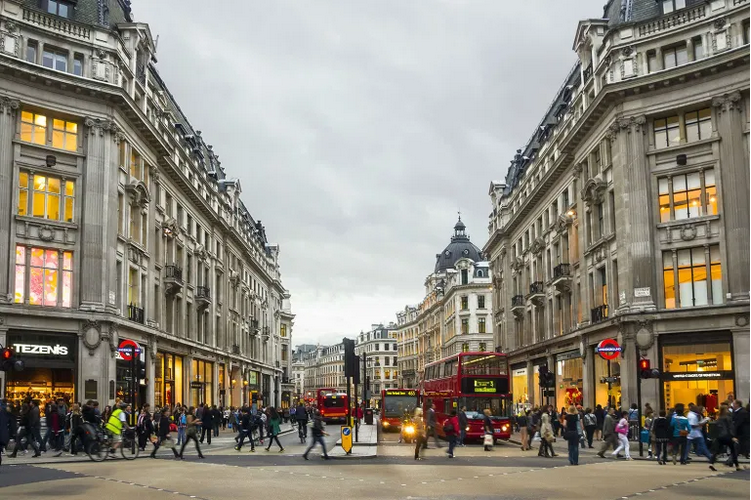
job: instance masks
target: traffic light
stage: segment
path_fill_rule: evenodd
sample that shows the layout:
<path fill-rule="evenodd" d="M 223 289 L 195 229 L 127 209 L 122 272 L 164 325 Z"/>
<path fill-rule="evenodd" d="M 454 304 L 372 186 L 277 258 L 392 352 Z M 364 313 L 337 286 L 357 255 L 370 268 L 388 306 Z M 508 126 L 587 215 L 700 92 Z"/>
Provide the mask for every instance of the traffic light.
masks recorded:
<path fill-rule="evenodd" d="M 22 371 L 24 368 L 24 362 L 20 359 L 18 357 L 13 349 L 9 347 L 5 347 L 0 350 L 0 371 Z"/>
<path fill-rule="evenodd" d="M 539 386 L 548 388 L 555 386 L 555 376 L 553 372 L 549 371 L 547 365 L 541 365 L 539 368 Z"/>
<path fill-rule="evenodd" d="M 655 378 L 659 378 L 660 374 L 659 370 L 651 369 L 651 361 L 648 359 L 641 359 L 639 362 L 640 378 L 645 379 Z"/>

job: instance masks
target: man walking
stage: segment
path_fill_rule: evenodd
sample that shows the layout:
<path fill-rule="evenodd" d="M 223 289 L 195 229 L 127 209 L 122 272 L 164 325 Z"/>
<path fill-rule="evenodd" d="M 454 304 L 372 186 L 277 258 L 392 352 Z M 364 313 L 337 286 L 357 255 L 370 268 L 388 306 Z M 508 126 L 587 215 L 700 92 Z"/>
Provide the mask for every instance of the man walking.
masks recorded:
<path fill-rule="evenodd" d="M 438 438 L 437 429 L 436 430 L 437 424 L 435 412 L 435 404 L 431 402 L 426 416 L 426 422 L 427 430 L 428 434 L 433 436 L 437 448 L 442 448 Z M 428 448 L 426 438 L 423 448 L 426 449 Z"/>
<path fill-rule="evenodd" d="M 466 432 L 468 421 L 466 414 L 466 406 L 462 406 L 457 415 L 459 424 L 459 440 L 458 444 L 463 447 L 464 446 L 464 441 L 466 437 Z"/>
<path fill-rule="evenodd" d="M 612 407 L 607 409 L 607 413 L 604 418 L 602 431 L 603 435 L 603 441 L 601 445 L 600 450 L 597 454 L 600 458 L 605 458 L 604 454 L 611 446 L 614 450 L 617 448 L 618 444 L 615 428 L 615 413 Z"/>
<path fill-rule="evenodd" d="M 323 450 L 323 458 L 327 460 L 329 459 L 323 437 L 329 435 L 323 431 L 323 423 L 320 414 L 320 412 L 317 408 L 314 413 L 314 419 L 312 431 L 312 441 L 310 445 L 303 455 L 304 460 L 309 460 L 308 457 L 309 452 L 314 448 L 317 443 L 320 444 Z"/>

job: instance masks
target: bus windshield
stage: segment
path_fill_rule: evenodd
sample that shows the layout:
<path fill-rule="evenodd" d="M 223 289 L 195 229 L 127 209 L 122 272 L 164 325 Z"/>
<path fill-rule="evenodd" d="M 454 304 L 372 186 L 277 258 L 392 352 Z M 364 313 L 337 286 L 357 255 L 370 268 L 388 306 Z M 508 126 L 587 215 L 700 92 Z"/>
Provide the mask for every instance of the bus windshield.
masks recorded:
<path fill-rule="evenodd" d="M 387 417 L 401 417 L 407 414 L 413 414 L 418 402 L 416 396 L 394 396 L 386 394 L 384 397 L 383 408 L 383 415 Z"/>
<path fill-rule="evenodd" d="M 503 357 L 492 354 L 467 355 L 461 357 L 461 374 L 466 376 L 483 375 L 508 375 L 507 364 L 507 360 Z"/>
<path fill-rule="evenodd" d="M 473 418 L 483 418 L 483 413 L 486 408 L 490 408 L 492 417 L 510 417 L 510 410 L 509 399 L 495 397 L 491 398 L 466 397 L 462 399 L 462 406 L 466 406 L 468 416 L 470 416 L 470 412 L 476 413 L 478 415 Z"/>

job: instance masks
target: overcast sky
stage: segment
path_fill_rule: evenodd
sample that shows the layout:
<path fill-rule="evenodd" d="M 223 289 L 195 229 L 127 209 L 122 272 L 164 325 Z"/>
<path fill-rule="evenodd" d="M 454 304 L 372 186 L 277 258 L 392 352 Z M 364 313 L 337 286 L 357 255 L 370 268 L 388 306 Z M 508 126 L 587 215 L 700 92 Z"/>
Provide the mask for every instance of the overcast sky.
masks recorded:
<path fill-rule="evenodd" d="M 137 0 L 133 2 L 135 20 L 149 23 L 154 37 L 158 36 L 157 67 L 191 123 L 214 148 L 229 176 L 241 179 L 242 197 L 255 219 L 264 222 L 269 240 L 280 245 L 282 280 L 293 296 L 293 343 L 334 343 L 368 329 L 372 323 L 395 321 L 397 311 L 424 298 L 423 284 L 439 253 L 448 244 L 459 209 L 473 242 L 481 248 L 488 237 L 489 181 L 502 180 L 515 151 L 526 143 L 576 58 L 571 48 L 578 20 L 601 17 L 604 0 L 510 2 L 505 0 L 281 1 L 182 0 L 177 2 Z"/>

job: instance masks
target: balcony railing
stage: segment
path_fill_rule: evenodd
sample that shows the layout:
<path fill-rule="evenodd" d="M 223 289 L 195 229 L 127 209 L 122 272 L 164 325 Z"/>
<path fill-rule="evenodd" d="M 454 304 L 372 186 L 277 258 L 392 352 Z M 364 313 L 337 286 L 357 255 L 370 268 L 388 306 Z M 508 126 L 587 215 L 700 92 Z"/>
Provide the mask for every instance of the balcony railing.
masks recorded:
<path fill-rule="evenodd" d="M 128 307 L 128 316 L 129 320 L 143 324 L 144 324 L 145 320 L 144 309 L 137 306 L 131 303 Z"/>
<path fill-rule="evenodd" d="M 667 15 L 653 21 L 643 24 L 638 27 L 639 35 L 641 37 L 667 30 L 704 18 L 706 14 L 706 5 L 700 5 L 693 8 L 683 9 L 671 15 Z"/>
<path fill-rule="evenodd" d="M 591 77 L 592 77 L 593 71 L 592 65 L 589 65 L 583 72 L 583 80 L 585 84 L 586 84 Z"/>
<path fill-rule="evenodd" d="M 255 330 L 258 330 L 259 328 L 259 321 L 254 319 L 253 318 L 250 322 L 251 328 Z"/>
<path fill-rule="evenodd" d="M 512 308 L 517 307 L 523 307 L 524 305 L 524 296 L 520 295 L 516 295 L 512 297 Z"/>
<path fill-rule="evenodd" d="M 556 279 L 564 277 L 570 277 L 570 264 L 566 263 L 562 263 L 554 267 L 553 272 L 553 279 Z"/>
<path fill-rule="evenodd" d="M 211 300 L 211 297 L 210 288 L 205 286 L 198 286 L 196 290 L 196 298 L 198 299 Z"/>
<path fill-rule="evenodd" d="M 165 268 L 165 278 L 181 282 L 183 281 L 183 272 L 182 268 L 176 265 L 167 265 Z"/>
<path fill-rule="evenodd" d="M 56 31 L 69 36 L 85 40 L 90 40 L 91 30 L 86 26 L 75 24 L 56 16 L 50 16 L 44 13 L 38 11 L 23 9 L 23 20 L 37 25 L 47 29 Z"/>
<path fill-rule="evenodd" d="M 530 295 L 533 295 L 544 294 L 544 283 L 541 281 L 537 281 L 530 284 Z"/>
<path fill-rule="evenodd" d="M 607 304 L 604 304 L 591 309 L 591 322 L 596 323 L 601 322 L 608 318 L 608 308 Z"/>

